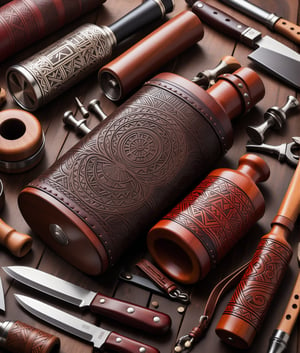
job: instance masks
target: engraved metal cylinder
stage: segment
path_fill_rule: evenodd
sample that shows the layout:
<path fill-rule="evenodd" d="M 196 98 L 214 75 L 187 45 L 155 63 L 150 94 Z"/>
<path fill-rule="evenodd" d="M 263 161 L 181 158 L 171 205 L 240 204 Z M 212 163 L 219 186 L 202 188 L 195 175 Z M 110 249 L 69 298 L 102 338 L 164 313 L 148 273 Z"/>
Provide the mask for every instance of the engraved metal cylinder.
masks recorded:
<path fill-rule="evenodd" d="M 158 222 L 149 232 L 147 238 L 148 248 L 153 258 L 166 273 L 177 281 L 186 284 L 194 283 L 204 278 L 207 274 L 228 252 L 233 246 L 264 214 L 265 207 L 264 198 L 255 182 L 267 180 L 270 172 L 268 165 L 259 157 L 248 153 L 240 158 L 239 166 L 237 170 L 222 168 L 214 170 L 179 203 Z"/>
<path fill-rule="evenodd" d="M 45 49 L 20 63 L 9 68 L 6 75 L 8 88 L 15 101 L 24 109 L 30 111 L 34 111 L 43 105 L 49 102 L 105 63 L 112 56 L 112 50 L 116 43 L 114 35 L 110 28 L 105 26 L 99 26 L 92 24 L 85 24 L 80 27 Z"/>
<path fill-rule="evenodd" d="M 24 218 L 34 231 L 56 252 L 84 272 L 95 275 L 102 273 L 115 263 L 128 247 L 142 234 L 146 234 L 150 227 L 184 196 L 190 186 L 197 182 L 232 145 L 232 128 L 229 116 L 216 99 L 212 97 L 209 93 L 187 79 L 170 73 L 165 73 L 157 76 L 147 83 L 134 95 L 119 107 L 38 178 L 25 187 L 19 195 L 19 205 Z M 251 69 L 244 68 L 257 78 L 254 85 L 256 90 L 258 85 L 262 92 L 263 88 L 261 80 Z M 232 98 L 238 104 L 243 105 L 239 92 L 234 89 Z M 50 229 L 59 229 L 59 236 L 52 235 Z M 254 95 L 253 103 L 263 96 Z"/>

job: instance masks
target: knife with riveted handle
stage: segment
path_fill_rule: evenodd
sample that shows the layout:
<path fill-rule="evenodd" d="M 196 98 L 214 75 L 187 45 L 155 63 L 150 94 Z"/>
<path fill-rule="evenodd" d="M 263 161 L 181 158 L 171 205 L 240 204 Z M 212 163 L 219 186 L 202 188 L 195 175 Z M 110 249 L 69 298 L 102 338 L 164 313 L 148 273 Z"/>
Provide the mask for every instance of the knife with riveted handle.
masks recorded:
<path fill-rule="evenodd" d="M 121 335 L 113 331 L 109 331 L 92 324 L 67 313 L 52 306 L 35 299 L 26 296 L 15 294 L 15 298 L 22 307 L 33 315 L 49 323 L 54 326 L 59 328 L 84 340 L 93 343 L 95 349 L 100 350 L 104 348 L 121 353 L 160 353 L 157 349 L 153 347 Z"/>
<path fill-rule="evenodd" d="M 52 275 L 30 267 L 22 266 L 9 266 L 2 269 L 10 276 L 16 280 L 32 288 L 64 301 L 82 308 L 87 307 L 94 313 L 102 315 L 147 332 L 154 334 L 162 334 L 167 332 L 171 324 L 171 318 L 166 314 L 131 303 L 106 296 L 101 293 L 93 292 L 78 286 Z"/>
<path fill-rule="evenodd" d="M 300 43 L 300 26 L 279 16 L 274 13 L 269 12 L 250 2 L 245 0 L 219 0 L 222 2 L 246 14 L 262 23 L 267 27 L 275 32 L 279 33 L 287 38 L 292 41 L 299 45 Z"/>
<path fill-rule="evenodd" d="M 290 85 L 299 89 L 300 87 L 300 75 L 295 75 L 295 72 L 300 72 L 300 54 L 269 36 L 262 37 L 260 32 L 257 30 L 244 24 L 233 17 L 218 9 L 201 1 L 198 1 L 193 4 L 192 10 L 202 21 L 210 25 L 216 30 L 229 36 L 255 50 L 247 56 L 248 58 L 254 61 L 263 68 Z"/>

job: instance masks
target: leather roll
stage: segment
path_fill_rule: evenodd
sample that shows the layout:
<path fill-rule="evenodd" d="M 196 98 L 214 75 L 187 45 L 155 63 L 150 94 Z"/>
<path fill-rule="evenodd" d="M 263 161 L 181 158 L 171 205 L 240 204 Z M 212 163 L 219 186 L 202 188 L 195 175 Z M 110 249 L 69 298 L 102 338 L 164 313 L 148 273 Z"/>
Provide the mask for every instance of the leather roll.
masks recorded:
<path fill-rule="evenodd" d="M 179 14 L 161 26 L 115 59 L 101 68 L 98 74 L 98 79 L 101 87 L 105 95 L 111 100 L 116 101 L 124 98 L 133 90 L 139 86 L 163 65 L 194 44 L 201 40 L 204 33 L 202 24 L 199 18 L 195 14 L 190 11 L 184 11 Z"/>
<path fill-rule="evenodd" d="M 164 73 L 153 78 L 73 147 L 51 167 L 25 187 L 19 195 L 19 207 L 25 219 L 32 229 L 57 253 L 82 271 L 92 275 L 98 275 L 114 265 L 127 248 L 131 246 L 138 237 L 145 233 L 173 206 L 183 197 L 192 186 L 212 168 L 214 163 L 232 146 L 232 128 L 230 119 L 223 107 L 209 93 L 187 79 L 171 73 Z M 239 93 L 235 91 L 231 99 L 242 105 Z M 257 78 L 256 83 L 263 91 L 262 80 L 251 70 L 246 68 Z"/>
<path fill-rule="evenodd" d="M 78 0 L 74 1 L 66 0 L 57 1 L 45 0 L 14 0 L 1 7 L 0 12 L 0 61 L 2 61 L 18 51 L 26 47 L 49 34 L 57 30 L 66 24 L 74 20 L 80 16 L 97 7 L 107 0 Z"/>

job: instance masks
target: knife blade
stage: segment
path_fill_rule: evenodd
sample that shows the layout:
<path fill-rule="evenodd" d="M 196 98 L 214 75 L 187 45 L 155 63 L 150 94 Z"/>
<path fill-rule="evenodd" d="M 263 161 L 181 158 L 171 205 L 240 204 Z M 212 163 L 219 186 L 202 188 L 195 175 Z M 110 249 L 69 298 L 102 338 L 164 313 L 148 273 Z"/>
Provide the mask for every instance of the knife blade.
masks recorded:
<path fill-rule="evenodd" d="M 300 26 L 283 18 L 278 16 L 274 13 L 269 12 L 262 8 L 248 1 L 244 0 L 219 0 L 222 2 L 257 20 L 273 31 L 279 33 L 284 36 L 288 39 L 294 42 L 299 45 L 300 43 Z"/>
<path fill-rule="evenodd" d="M 9 266 L 2 269 L 10 276 L 16 280 L 30 287 L 66 302 L 82 308 L 87 307 L 93 312 L 97 314 L 103 315 L 136 328 L 155 334 L 160 334 L 164 333 L 170 328 L 171 320 L 168 315 L 160 312 L 131 303 L 106 296 L 101 293 L 94 292 L 78 286 L 55 276 L 33 268 L 24 266 Z"/>
<path fill-rule="evenodd" d="M 300 55 L 290 48 L 268 36 L 262 37 L 259 31 L 240 22 L 236 19 L 216 8 L 201 1 L 198 1 L 193 4 L 192 11 L 203 21 L 213 26 L 217 30 L 243 43 L 249 47 L 256 49 L 248 55 L 248 58 L 254 61 L 263 68 L 285 82 L 299 89 L 300 87 L 300 76 L 298 73 L 300 70 Z"/>
<path fill-rule="evenodd" d="M 88 342 L 93 343 L 95 349 L 100 349 L 104 348 L 123 353 L 143 352 L 144 353 L 160 353 L 157 349 L 153 347 L 121 335 L 113 331 L 109 331 L 101 328 L 88 322 L 78 318 L 52 306 L 35 299 L 22 295 L 14 294 L 17 301 L 23 308 L 35 316 L 58 328 L 63 330 Z"/>
<path fill-rule="evenodd" d="M 2 282 L 1 276 L 0 278 L 0 310 L 5 311 L 5 299 L 4 292 Z"/>

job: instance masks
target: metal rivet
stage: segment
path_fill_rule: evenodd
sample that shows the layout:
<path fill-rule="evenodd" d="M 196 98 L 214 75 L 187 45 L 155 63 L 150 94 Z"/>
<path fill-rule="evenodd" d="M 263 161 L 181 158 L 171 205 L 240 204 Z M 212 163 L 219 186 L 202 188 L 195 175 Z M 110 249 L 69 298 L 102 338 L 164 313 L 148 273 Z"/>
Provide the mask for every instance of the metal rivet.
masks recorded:
<path fill-rule="evenodd" d="M 241 88 L 243 88 L 243 84 L 242 83 L 238 83 L 238 87 Z"/>
<path fill-rule="evenodd" d="M 153 318 L 153 322 L 158 323 L 160 322 L 160 317 L 158 316 L 154 316 Z"/>
<path fill-rule="evenodd" d="M 227 340 L 229 341 L 233 341 L 233 338 L 232 337 L 228 337 Z"/>
<path fill-rule="evenodd" d="M 117 343 L 121 343 L 122 341 L 123 340 L 119 337 L 117 337 L 116 340 Z"/>
<path fill-rule="evenodd" d="M 245 92 L 244 95 L 244 97 L 249 97 L 248 93 Z"/>
<path fill-rule="evenodd" d="M 140 347 L 139 350 L 140 353 L 142 353 L 146 352 L 146 348 L 144 347 Z"/>
<path fill-rule="evenodd" d="M 127 310 L 127 312 L 131 314 L 135 312 L 135 309 L 132 307 L 128 307 Z"/>
<path fill-rule="evenodd" d="M 158 308 L 159 306 L 159 305 L 158 301 L 152 301 L 151 304 L 154 308 Z"/>
<path fill-rule="evenodd" d="M 177 308 L 177 312 L 180 313 L 184 313 L 185 309 L 185 307 L 181 306 L 180 306 Z"/>
<path fill-rule="evenodd" d="M 99 304 L 104 304 L 106 302 L 104 298 L 101 298 L 99 302 L 101 303 Z"/>

